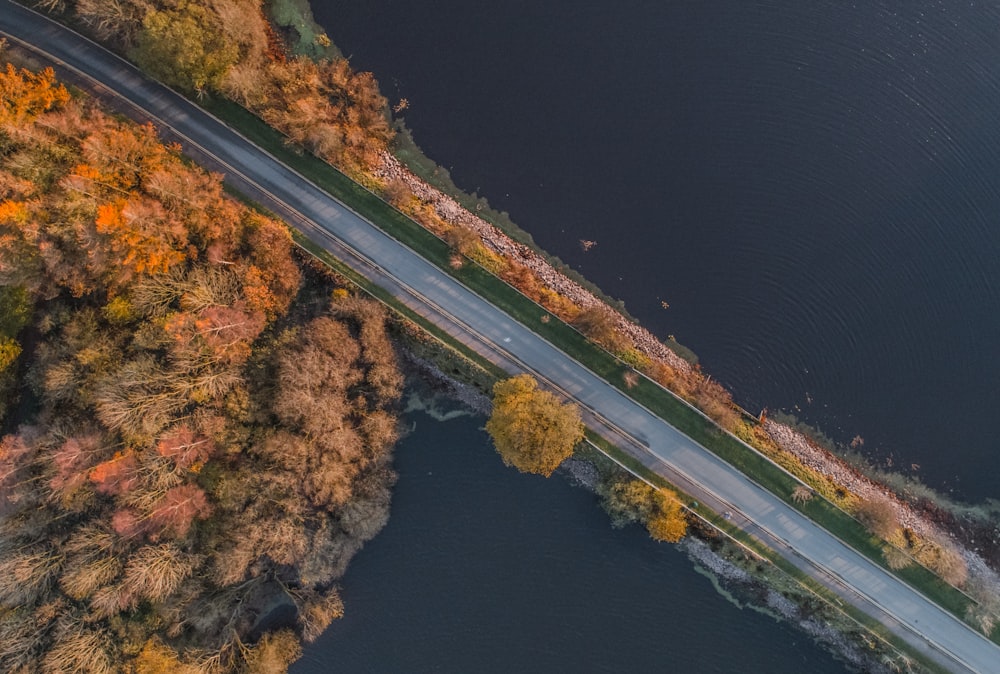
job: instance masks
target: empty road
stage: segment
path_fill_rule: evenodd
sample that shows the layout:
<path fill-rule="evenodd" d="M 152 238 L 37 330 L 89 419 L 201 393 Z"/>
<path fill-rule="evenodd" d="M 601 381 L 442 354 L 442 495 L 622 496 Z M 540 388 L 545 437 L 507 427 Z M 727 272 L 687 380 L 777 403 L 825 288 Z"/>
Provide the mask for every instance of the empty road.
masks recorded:
<path fill-rule="evenodd" d="M 74 33 L 10 1 L 0 0 L 0 33 L 92 80 L 133 106 L 135 116 L 147 118 L 180 140 L 186 152 L 225 173 L 227 182 L 282 215 L 317 242 L 479 352 L 513 372 L 528 370 L 551 382 L 585 408 L 588 421 L 607 434 L 607 424 L 621 430 L 677 474 L 719 499 L 771 538 L 781 541 L 820 573 L 830 574 L 849 588 L 840 590 L 850 601 L 866 600 L 870 612 L 886 622 L 913 646 L 953 670 L 1000 674 L 1000 648 L 840 541 L 677 430 L 630 399 L 589 370 L 413 252 L 396 241 L 253 144 L 183 98 L 148 79 L 120 59 Z"/>

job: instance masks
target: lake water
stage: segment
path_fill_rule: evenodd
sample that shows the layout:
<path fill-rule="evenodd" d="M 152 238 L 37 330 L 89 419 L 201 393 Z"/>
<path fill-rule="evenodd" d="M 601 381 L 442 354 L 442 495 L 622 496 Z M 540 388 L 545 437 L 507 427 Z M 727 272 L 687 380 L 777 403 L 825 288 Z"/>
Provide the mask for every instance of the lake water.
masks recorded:
<path fill-rule="evenodd" d="M 410 415 L 417 430 L 399 444 L 395 462 L 399 475 L 388 526 L 357 555 L 343 580 L 346 615 L 331 626 L 290 670 L 292 674 L 450 672 L 596 672 L 665 671 L 689 673 L 804 672 L 823 674 L 845 671 L 843 666 L 801 634 L 767 616 L 731 605 L 676 547 L 656 543 L 638 526 L 615 531 L 592 495 L 558 475 L 548 479 L 523 475 L 504 467 L 481 427 L 485 419 L 466 417 L 441 423 L 423 414 Z"/>
<path fill-rule="evenodd" d="M 830 0 L 544 0 L 502 0 L 490 3 L 316 0 L 314 14 L 357 67 L 374 71 L 391 99 L 409 98 L 406 122 L 428 155 L 450 169 L 458 184 L 487 196 L 540 242 L 617 298 L 662 338 L 672 334 L 699 354 L 706 369 L 731 388 L 744 407 L 790 410 L 844 441 L 861 434 L 865 452 L 881 464 L 912 471 L 933 486 L 971 500 L 1000 496 L 992 420 L 998 407 L 1000 295 L 1000 3 L 879 0 L 853 4 Z M 733 607 L 673 547 L 655 544 L 638 527 L 614 532 L 591 495 L 558 477 L 545 481 L 503 468 L 474 418 L 440 424 L 418 415 L 416 432 L 401 443 L 396 460 L 400 475 L 389 526 L 359 554 L 344 580 L 346 615 L 310 647 L 292 674 L 323 672 L 523 671 L 832 672 L 843 668 L 799 633 L 760 614 Z M 579 239 L 598 241 L 587 253 Z"/>
<path fill-rule="evenodd" d="M 357 67 L 374 71 L 390 98 L 408 97 L 407 123 L 428 155 L 450 169 L 458 184 L 487 196 L 541 243 L 625 303 L 631 312 L 661 337 L 672 334 L 699 354 L 706 370 L 730 387 L 744 407 L 791 410 L 844 442 L 860 434 L 873 461 L 912 472 L 939 489 L 970 500 L 1000 496 L 995 417 L 998 402 L 1000 323 L 1000 3 L 937 1 L 742 0 L 502 1 L 488 3 L 321 0 L 314 5 L 317 18 Z M 598 241 L 585 254 L 578 240 Z"/>

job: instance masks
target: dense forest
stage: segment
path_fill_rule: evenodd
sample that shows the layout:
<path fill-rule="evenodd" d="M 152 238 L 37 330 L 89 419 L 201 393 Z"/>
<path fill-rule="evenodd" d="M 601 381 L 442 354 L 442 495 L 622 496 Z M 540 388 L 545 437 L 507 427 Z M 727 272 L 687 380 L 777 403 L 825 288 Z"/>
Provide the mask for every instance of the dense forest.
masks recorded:
<path fill-rule="evenodd" d="M 118 120 L 58 85 L 51 72 L 33 73 L 8 67 L 0 77 L 0 418 L 0 670 L 14 672 L 281 672 L 300 652 L 299 639 L 312 639 L 343 611 L 335 584 L 352 555 L 386 523 L 393 475 L 390 452 L 398 434 L 394 410 L 403 385 L 381 306 L 357 297 L 299 258 L 285 226 L 225 196 L 219 176 L 207 174 L 158 141 L 154 129 Z"/>
<path fill-rule="evenodd" d="M 240 103 L 297 142 L 362 181 L 372 182 L 368 170 L 393 137 L 385 101 L 372 74 L 353 72 L 345 58 L 313 60 L 305 56 L 291 56 L 257 0 L 43 0 L 34 6 L 67 18 L 127 56 L 159 80 L 191 95 L 219 94 Z"/>

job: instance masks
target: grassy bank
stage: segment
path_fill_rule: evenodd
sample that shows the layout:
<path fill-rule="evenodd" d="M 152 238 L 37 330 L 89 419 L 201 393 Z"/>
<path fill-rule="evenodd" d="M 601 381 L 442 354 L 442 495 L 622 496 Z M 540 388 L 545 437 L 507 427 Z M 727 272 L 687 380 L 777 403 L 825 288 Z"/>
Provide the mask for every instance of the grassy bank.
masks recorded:
<path fill-rule="evenodd" d="M 269 16 L 274 23 L 286 32 L 285 36 L 294 53 L 306 55 L 315 58 L 336 58 L 341 56 L 339 49 L 331 43 L 324 30 L 315 20 L 308 0 L 268 0 L 265 6 Z"/>
<path fill-rule="evenodd" d="M 243 108 L 229 102 L 214 99 L 205 103 L 205 107 L 395 238 L 407 245 L 579 361 L 604 379 L 775 494 L 884 568 L 894 573 L 964 621 L 972 600 L 925 568 L 914 565 L 900 571 L 891 571 L 881 551 L 884 544 L 872 535 L 856 520 L 824 498 L 816 498 L 801 503 L 792 499 L 792 492 L 799 482 L 769 460 L 734 437 L 726 433 L 703 415 L 652 381 L 641 377 L 633 387 L 626 386 L 625 375 L 632 369 L 588 340 L 580 333 L 480 266 L 468 263 L 456 269 L 450 265 L 451 251 L 446 243 L 369 191 L 328 164 L 309 154 L 291 149 L 280 134 Z M 404 308 L 404 314 L 450 344 L 451 339 Z M 389 302 L 389 294 L 372 287 L 372 293 Z M 995 630 L 991 638 L 1000 644 L 1000 630 Z M 457 345 L 476 361 L 482 360 Z"/>

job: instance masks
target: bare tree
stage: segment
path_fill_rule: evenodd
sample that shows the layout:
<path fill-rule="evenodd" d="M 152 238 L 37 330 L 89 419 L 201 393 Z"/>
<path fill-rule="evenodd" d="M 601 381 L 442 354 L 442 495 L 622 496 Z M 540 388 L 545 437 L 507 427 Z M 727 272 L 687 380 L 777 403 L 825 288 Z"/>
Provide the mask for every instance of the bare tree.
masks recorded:
<path fill-rule="evenodd" d="M 21 549 L 5 550 L 0 556 L 0 606 L 10 608 L 31 605 L 46 594 L 57 577 L 64 562 L 64 556 L 49 545 Z"/>
<path fill-rule="evenodd" d="M 73 534 L 62 548 L 68 559 L 59 582 L 60 588 L 69 596 L 77 600 L 83 600 L 118 577 L 122 570 L 122 562 L 120 556 L 122 549 L 119 538 L 112 532 L 99 525 L 85 525 Z"/>
<path fill-rule="evenodd" d="M 87 672 L 93 674 L 113 674 L 118 671 L 115 658 L 116 654 L 112 641 L 104 631 L 86 626 L 79 617 L 67 614 L 59 621 L 53 645 L 44 656 L 41 663 L 41 671 L 45 674 L 62 674 L 68 672 Z"/>
<path fill-rule="evenodd" d="M 145 545 L 131 556 L 126 564 L 123 580 L 123 587 L 134 603 L 141 599 L 147 599 L 155 603 L 161 602 L 178 590 L 180 586 L 193 572 L 198 562 L 198 558 L 183 552 L 173 544 Z"/>

